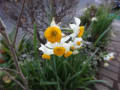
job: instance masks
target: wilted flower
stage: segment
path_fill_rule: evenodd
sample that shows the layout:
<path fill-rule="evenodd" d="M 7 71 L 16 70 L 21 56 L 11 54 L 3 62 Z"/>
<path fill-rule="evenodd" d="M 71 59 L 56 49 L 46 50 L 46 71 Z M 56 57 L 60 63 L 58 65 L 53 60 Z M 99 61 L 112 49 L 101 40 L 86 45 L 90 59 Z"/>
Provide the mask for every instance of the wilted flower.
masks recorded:
<path fill-rule="evenodd" d="M 9 78 L 10 77 L 6 75 L 2 77 L 2 80 L 6 83 L 8 84 L 11 83 L 12 80 Z"/>

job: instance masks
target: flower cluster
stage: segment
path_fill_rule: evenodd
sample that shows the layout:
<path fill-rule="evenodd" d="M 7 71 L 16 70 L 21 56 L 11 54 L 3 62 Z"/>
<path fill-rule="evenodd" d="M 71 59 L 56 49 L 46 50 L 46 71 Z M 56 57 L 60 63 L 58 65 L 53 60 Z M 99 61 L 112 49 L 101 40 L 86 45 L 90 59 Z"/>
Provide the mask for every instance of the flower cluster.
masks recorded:
<path fill-rule="evenodd" d="M 56 24 L 54 18 L 52 21 L 50 26 L 45 30 L 44 35 L 47 40 L 47 43 L 45 45 L 41 44 L 41 48 L 40 46 L 39 51 L 40 49 L 43 53 L 42 58 L 44 59 L 48 59 L 48 60 L 50 59 L 52 54 L 56 55 L 57 56 L 64 56 L 66 58 L 72 55 L 73 54 L 77 54 L 79 53 L 78 49 L 82 47 L 83 43 L 82 37 L 84 32 L 84 26 L 80 26 L 81 21 L 80 20 L 80 19 L 75 17 L 74 20 L 75 20 L 75 24 L 70 24 L 70 30 L 72 29 L 73 32 L 69 35 L 66 35 L 62 32 L 61 27 Z"/>

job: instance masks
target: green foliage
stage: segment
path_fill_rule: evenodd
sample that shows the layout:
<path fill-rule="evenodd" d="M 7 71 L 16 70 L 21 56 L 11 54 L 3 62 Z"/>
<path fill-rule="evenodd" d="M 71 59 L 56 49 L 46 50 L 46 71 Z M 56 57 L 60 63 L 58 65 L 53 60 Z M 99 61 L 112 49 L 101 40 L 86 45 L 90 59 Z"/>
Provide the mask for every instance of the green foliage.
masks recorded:
<path fill-rule="evenodd" d="M 30 39 L 29 39 L 25 37 L 27 35 L 23 35 L 23 37 L 20 37 L 22 38 L 18 41 L 20 42 L 17 42 L 16 47 L 15 46 L 17 55 L 20 59 L 21 60 L 25 60 L 23 59 L 30 57 L 34 57 L 32 56 L 33 52 L 33 45 Z M 13 58 L 12 58 L 10 50 L 8 45 L 5 39 L 2 37 L 0 41 L 1 47 L 0 45 L 0 50 L 4 51 L 3 55 L 1 52 L 0 55 L 1 55 L 0 58 L 6 61 L 5 64 L 0 64 L 0 66 L 9 67 L 13 66 Z M 12 40 L 13 40 L 13 35 L 14 37 L 13 33 L 14 35 L 14 29 L 13 32 L 12 31 L 9 35 L 9 39 Z"/>
<path fill-rule="evenodd" d="M 34 30 L 33 41 L 34 53 L 35 58 L 37 59 L 38 58 L 38 54 L 37 41 L 37 28 L 35 23 L 34 26 Z"/>
<path fill-rule="evenodd" d="M 112 22 L 114 18 L 114 17 L 111 16 L 110 18 L 109 14 L 109 10 L 102 7 L 103 8 L 99 8 L 96 14 L 97 21 L 95 21 L 92 23 L 91 30 L 91 34 L 93 41 L 96 41 L 100 36 L 102 34 L 107 30 L 105 29 L 109 29 L 108 28 Z M 102 37 L 101 41 L 102 39 L 102 42 L 104 42 L 107 36 L 108 32 L 106 32 Z"/>
<path fill-rule="evenodd" d="M 90 80 L 94 80 L 94 70 L 91 66 L 90 61 L 91 63 L 92 59 L 98 50 L 98 48 L 91 57 L 90 57 L 82 51 L 81 52 L 80 54 L 76 55 L 72 55 L 72 56 L 68 58 L 52 56 L 51 60 L 38 60 L 30 61 L 26 60 L 24 65 L 21 66 L 23 72 L 27 78 L 29 82 L 29 87 L 30 85 L 31 90 L 54 90 L 76 90 L 76 88 L 81 88 L 87 90 L 86 88 L 88 88 L 90 84 L 91 85 L 90 81 L 91 81 L 93 85 L 93 82 Z"/>

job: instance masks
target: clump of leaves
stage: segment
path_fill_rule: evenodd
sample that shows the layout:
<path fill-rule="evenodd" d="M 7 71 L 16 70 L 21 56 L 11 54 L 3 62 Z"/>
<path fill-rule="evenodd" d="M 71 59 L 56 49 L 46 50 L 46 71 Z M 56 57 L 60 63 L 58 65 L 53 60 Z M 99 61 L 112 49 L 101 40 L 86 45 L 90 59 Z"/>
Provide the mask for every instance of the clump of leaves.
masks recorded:
<path fill-rule="evenodd" d="M 100 8 L 99 8 L 96 14 L 97 21 L 93 22 L 91 26 L 91 34 L 93 41 L 96 41 L 99 37 L 103 37 L 101 38 L 101 42 L 102 42 L 106 41 L 107 36 L 109 32 L 108 28 L 109 28 L 112 22 L 115 17 L 113 16 L 108 15 L 110 14 L 109 9 L 107 9 L 102 7 Z"/>
<path fill-rule="evenodd" d="M 26 37 L 25 36 L 27 35 L 23 35 L 20 40 L 19 39 L 15 47 L 16 48 L 16 52 L 20 60 L 24 60 L 25 58 L 30 57 L 31 59 L 33 52 L 34 54 L 33 49 L 33 45 L 31 41 L 31 40 Z M 10 51 L 9 47 L 7 43 L 4 39 L 5 38 L 1 38 L 0 43 L 1 44 L 0 49 L 1 53 L 0 54 L 1 55 L 0 58 L 1 59 L 2 59 L 6 62 L 4 64 L 0 64 L 0 66 L 8 67 L 14 64 L 12 64 L 13 61 Z M 13 32 L 12 31 L 9 35 L 9 38 L 12 42 L 14 34 L 14 29 Z"/>
<path fill-rule="evenodd" d="M 89 85 L 93 84 L 94 83 L 99 81 L 95 80 L 94 79 L 94 74 L 95 76 L 94 70 L 91 65 L 91 61 L 94 56 L 98 50 L 98 48 L 89 58 L 88 54 L 84 54 L 82 50 L 79 55 L 72 55 L 71 57 L 67 58 L 61 57 L 57 57 L 53 55 L 51 59 L 49 60 L 35 60 L 33 61 L 25 60 L 24 64 L 21 67 L 23 72 L 27 78 L 29 82 L 29 87 L 30 85 L 31 90 L 41 90 L 39 89 L 46 90 L 54 90 L 52 89 L 59 90 L 76 90 L 78 88 L 86 90 L 89 89 Z"/>

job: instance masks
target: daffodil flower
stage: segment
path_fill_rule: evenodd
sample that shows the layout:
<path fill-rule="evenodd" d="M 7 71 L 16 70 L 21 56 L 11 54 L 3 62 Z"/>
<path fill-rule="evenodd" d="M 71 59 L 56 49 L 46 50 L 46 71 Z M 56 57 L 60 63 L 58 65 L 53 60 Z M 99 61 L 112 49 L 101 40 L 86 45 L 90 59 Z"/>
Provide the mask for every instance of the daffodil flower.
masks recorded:
<path fill-rule="evenodd" d="M 75 37 L 82 37 L 82 36 L 84 32 L 84 26 L 80 26 L 81 21 L 80 20 L 79 18 L 74 17 L 75 23 L 76 24 L 70 24 L 70 28 L 74 31 L 72 32 L 74 33 L 70 34 L 70 38 L 71 36 L 74 40 Z"/>
<path fill-rule="evenodd" d="M 50 59 L 50 55 L 54 54 L 53 53 L 53 50 L 46 47 L 45 45 L 41 44 L 41 48 L 40 46 L 39 51 L 40 49 L 43 53 L 42 58 L 44 59 L 48 59 L 49 60 Z"/>
<path fill-rule="evenodd" d="M 11 83 L 12 80 L 9 78 L 10 77 L 6 75 L 2 77 L 2 80 L 5 81 L 3 82 L 8 84 Z"/>
<path fill-rule="evenodd" d="M 61 39 L 61 42 L 52 43 L 48 42 L 44 45 L 47 47 L 53 49 L 54 54 L 58 56 L 63 56 L 63 55 L 66 57 L 70 56 L 72 53 L 70 50 L 70 44 L 65 42 L 67 41 L 71 38 L 68 36 L 64 37 Z M 64 55 L 64 54 L 65 54 L 66 55 Z"/>
<path fill-rule="evenodd" d="M 112 52 L 110 53 L 106 55 L 105 55 L 103 59 L 106 61 L 108 61 L 114 59 L 114 54 L 116 54 Z"/>
<path fill-rule="evenodd" d="M 64 34 L 62 32 L 59 26 L 59 25 L 56 24 L 54 18 L 53 19 L 49 27 L 45 30 L 44 35 L 47 40 L 47 43 L 45 45 L 41 44 L 41 47 L 38 49 L 41 50 L 43 53 L 42 58 L 44 59 L 48 59 L 48 60 L 50 59 L 50 55 L 55 54 L 53 55 L 60 56 L 64 56 L 66 58 L 73 54 L 76 54 L 80 52 L 77 49 L 81 48 L 83 44 L 83 42 L 82 38 L 81 38 L 84 32 L 84 26 L 80 26 L 81 21 L 80 20 L 80 19 L 75 17 L 74 20 L 75 20 L 75 24 L 70 24 L 70 26 L 73 31 L 73 33 L 67 36 Z M 72 37 L 72 41 L 71 39 Z M 72 48 L 72 52 L 71 50 Z"/>
<path fill-rule="evenodd" d="M 82 41 L 83 41 L 82 38 L 75 38 L 73 42 L 71 43 L 71 47 L 72 46 L 76 49 L 77 49 L 81 48 L 83 44 Z"/>

